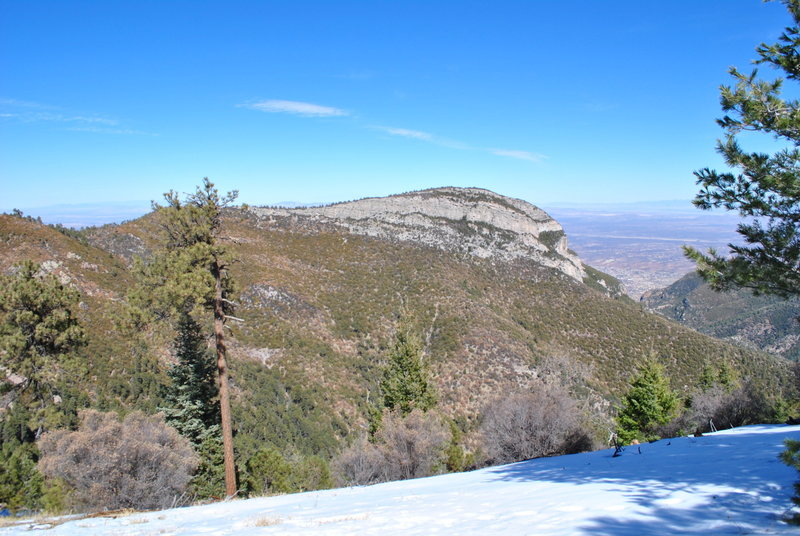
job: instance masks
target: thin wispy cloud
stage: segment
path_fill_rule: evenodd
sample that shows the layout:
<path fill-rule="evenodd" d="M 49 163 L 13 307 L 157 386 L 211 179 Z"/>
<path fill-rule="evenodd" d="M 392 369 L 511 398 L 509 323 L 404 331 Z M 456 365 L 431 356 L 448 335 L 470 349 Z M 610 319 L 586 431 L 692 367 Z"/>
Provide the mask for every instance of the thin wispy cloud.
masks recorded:
<path fill-rule="evenodd" d="M 461 150 L 470 150 L 474 149 L 468 145 L 458 141 L 442 137 L 426 132 L 412 129 L 383 126 L 371 126 L 370 128 L 395 136 L 418 140 L 444 147 Z"/>
<path fill-rule="evenodd" d="M 65 130 L 76 132 L 84 132 L 101 134 L 124 135 L 158 136 L 158 134 L 123 128 L 115 128 L 99 127 L 87 126 L 85 127 L 72 127 L 64 129 Z"/>
<path fill-rule="evenodd" d="M 351 115 L 347 111 L 337 108 L 310 103 L 297 101 L 279 100 L 265 100 L 262 101 L 240 105 L 244 107 L 268 113 L 281 113 L 297 115 L 308 117 L 329 117 L 344 116 Z"/>
<path fill-rule="evenodd" d="M 506 157 L 539 163 L 547 157 L 546 156 L 538 153 L 520 150 L 514 150 L 500 149 L 492 148 L 487 151 L 497 156 Z"/>
<path fill-rule="evenodd" d="M 371 128 L 396 136 L 408 138 L 423 141 L 441 146 L 459 150 L 488 152 L 493 155 L 538 163 L 545 159 L 545 155 L 528 151 L 494 148 L 486 149 L 474 147 L 459 141 L 440 137 L 430 133 L 411 129 L 382 126 L 373 126 Z"/>
<path fill-rule="evenodd" d="M 386 127 L 377 126 L 373 128 L 392 135 L 397 136 L 421 140 L 425 141 L 434 142 L 435 140 L 433 135 L 429 133 L 421 131 L 402 128 Z"/>
<path fill-rule="evenodd" d="M 544 155 L 529 151 L 494 148 L 484 148 L 472 146 L 463 142 L 439 136 L 429 132 L 414 129 L 381 125 L 362 125 L 362 127 L 381 132 L 393 136 L 416 140 L 431 144 L 458 150 L 483 152 L 498 156 L 537 163 L 545 159 Z M 305 102 L 297 101 L 271 99 L 237 105 L 237 106 L 268 113 L 279 113 L 296 115 L 308 117 L 325 117 L 348 116 L 353 114 L 342 109 Z"/>
<path fill-rule="evenodd" d="M 25 124 L 32 124 L 41 123 L 59 125 L 60 130 L 83 132 L 91 132 L 101 134 L 130 135 L 156 135 L 149 133 L 131 129 L 121 124 L 119 120 L 94 114 L 74 113 L 61 107 L 30 101 L 0 97 L 0 119 Z"/>
<path fill-rule="evenodd" d="M 19 115 L 24 121 L 43 121 L 67 123 L 98 124 L 111 126 L 115 126 L 119 124 L 118 120 L 95 116 L 84 116 L 47 113 L 31 113 Z"/>
<path fill-rule="evenodd" d="M 9 98 L 0 97 L 0 106 L 6 106 L 22 108 L 50 109 L 54 109 L 55 107 L 36 102 Z"/>

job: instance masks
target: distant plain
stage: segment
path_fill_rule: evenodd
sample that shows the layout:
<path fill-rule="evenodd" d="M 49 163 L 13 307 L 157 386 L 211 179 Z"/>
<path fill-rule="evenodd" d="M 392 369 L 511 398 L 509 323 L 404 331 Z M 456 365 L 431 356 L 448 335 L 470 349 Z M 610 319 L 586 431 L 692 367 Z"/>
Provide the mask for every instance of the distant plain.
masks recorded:
<path fill-rule="evenodd" d="M 740 220 L 735 214 L 715 212 L 711 213 L 695 209 L 687 202 L 607 206 L 579 206 L 559 205 L 545 208 L 564 228 L 571 248 L 588 264 L 621 280 L 631 298 L 638 300 L 644 292 L 665 287 L 694 269 L 694 264 L 684 257 L 682 246 L 688 245 L 703 251 L 712 248 L 726 252 L 727 244 L 740 242 L 735 226 Z"/>

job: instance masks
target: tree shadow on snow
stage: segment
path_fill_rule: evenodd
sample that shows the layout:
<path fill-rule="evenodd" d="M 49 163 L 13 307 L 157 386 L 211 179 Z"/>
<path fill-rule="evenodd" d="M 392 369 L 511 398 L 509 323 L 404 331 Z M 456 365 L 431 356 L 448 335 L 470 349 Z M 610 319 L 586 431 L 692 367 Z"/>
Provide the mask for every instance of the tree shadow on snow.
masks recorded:
<path fill-rule="evenodd" d="M 742 430 L 736 434 L 678 438 L 629 447 L 618 457 L 612 457 L 614 449 L 559 457 L 536 459 L 491 469 L 489 473 L 504 481 L 533 481 L 580 485 L 601 484 L 596 493 L 617 493 L 621 500 L 619 516 L 612 512 L 589 519 L 581 529 L 587 534 L 608 536 L 671 534 L 746 534 L 787 530 L 779 516 L 791 506 L 792 484 L 798 474 L 778 460 L 777 455 L 784 449 L 783 440 L 789 437 L 800 440 L 800 429 L 788 426 L 785 433 L 759 433 L 760 428 L 752 426 L 753 432 Z"/>

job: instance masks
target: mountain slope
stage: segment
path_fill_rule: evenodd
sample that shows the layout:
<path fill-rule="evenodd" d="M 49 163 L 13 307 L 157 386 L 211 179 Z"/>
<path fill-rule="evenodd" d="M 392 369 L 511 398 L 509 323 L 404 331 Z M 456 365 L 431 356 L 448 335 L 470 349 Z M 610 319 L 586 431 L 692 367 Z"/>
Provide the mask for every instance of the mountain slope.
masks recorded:
<path fill-rule="evenodd" d="M 785 438 L 800 439 L 800 426 L 751 426 L 698 437 L 684 437 L 628 448 L 621 457 L 612 458 L 613 449 L 559 457 L 539 459 L 475 471 L 369 486 L 218 503 L 194 507 L 109 517 L 20 523 L 0 530 L 5 535 L 27 534 L 31 529 L 46 529 L 55 536 L 91 533 L 142 535 L 165 533 L 177 535 L 211 533 L 218 535 L 239 534 L 333 535 L 502 534 L 643 536 L 658 535 L 796 534 L 797 529 L 780 520 L 791 505 L 790 498 L 797 472 L 776 460 Z"/>
<path fill-rule="evenodd" d="M 800 316 L 800 301 L 796 299 L 784 299 L 771 296 L 753 296 L 749 290 L 743 289 L 720 293 L 714 291 L 693 271 L 666 288 L 646 293 L 641 300 L 647 308 L 664 316 L 701 332 L 747 348 L 757 349 L 795 361 L 800 360 L 800 327 L 797 320 Z"/>
<path fill-rule="evenodd" d="M 629 299 L 614 299 L 619 293 L 613 279 L 582 265 L 569 249 L 557 223 L 531 205 L 482 190 L 448 188 L 310 209 L 229 209 L 224 216 L 223 237 L 239 261 L 231 269 L 241 289 L 237 314 L 246 322 L 231 325 L 230 359 L 238 449 L 244 459 L 262 444 L 271 443 L 284 451 L 332 456 L 348 437 L 363 431 L 395 330 L 402 321 L 422 338 L 442 411 L 468 427 L 489 400 L 543 382 L 564 385 L 594 417 L 597 434 L 607 433 L 609 410 L 642 360 L 653 355 L 664 364 L 676 389 L 689 391 L 703 367 L 727 363 L 743 378 L 748 376 L 777 394 L 789 382 L 788 365 L 780 359 L 720 342 L 645 311 Z M 133 280 L 126 267 L 134 255 L 146 256 L 158 246 L 158 230 L 151 215 L 123 224 L 94 229 L 84 234 L 89 246 L 47 227 L 8 216 L 0 217 L 0 239 L 15 246 L 4 249 L 0 271 L 24 257 L 63 264 L 77 283 L 86 279 L 104 290 L 88 295 L 82 317 L 93 341 L 85 379 L 96 406 L 155 409 L 169 356 L 170 331 L 165 326 L 135 335 L 114 331 L 111 319 L 124 306 L 123 295 Z M 73 254 L 89 261 L 86 267 Z"/>
<path fill-rule="evenodd" d="M 81 359 L 73 364 L 79 368 L 67 371 L 72 376 L 63 379 L 90 394 L 95 407 L 109 408 L 126 407 L 136 404 L 143 409 L 154 411 L 157 403 L 159 386 L 166 379 L 158 355 L 145 352 L 114 324 L 123 309 L 125 294 L 134 281 L 126 260 L 94 246 L 69 230 L 62 232 L 31 219 L 0 214 L 0 273 L 12 273 L 14 264 L 28 258 L 42 265 L 42 271 L 56 275 L 62 283 L 72 286 L 80 292 L 78 318 L 89 334 L 87 346 L 81 352 Z"/>

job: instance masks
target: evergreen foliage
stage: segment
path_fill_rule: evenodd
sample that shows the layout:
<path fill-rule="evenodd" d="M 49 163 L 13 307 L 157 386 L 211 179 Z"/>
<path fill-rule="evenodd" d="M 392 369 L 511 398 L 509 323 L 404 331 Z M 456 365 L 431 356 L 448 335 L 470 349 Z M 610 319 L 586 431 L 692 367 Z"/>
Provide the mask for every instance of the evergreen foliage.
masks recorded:
<path fill-rule="evenodd" d="M 726 165 L 740 172 L 720 172 L 706 168 L 694 173 L 701 188 L 693 203 L 701 209 L 723 208 L 735 211 L 751 221 L 738 225 L 738 232 L 746 242 L 744 246 L 729 245 L 732 257 L 721 256 L 711 249 L 707 256 L 692 248 L 685 247 L 686 255 L 696 261 L 700 275 L 716 290 L 740 287 L 752 289 L 756 293 L 790 296 L 800 294 L 800 172 L 800 101 L 782 98 L 783 79 L 769 80 L 759 78 L 756 68 L 748 75 L 732 67 L 730 71 L 736 86 L 721 86 L 721 106 L 726 115 L 717 122 L 725 131 L 725 139 L 717 142 L 717 151 L 724 157 Z M 786 28 L 776 44 L 768 45 L 763 43 L 757 48 L 758 64 L 765 64 L 780 70 L 793 82 L 800 80 L 800 0 L 783 0 L 795 24 Z M 767 134 L 786 146 L 772 155 L 744 150 L 736 138 L 742 132 Z"/>
<path fill-rule="evenodd" d="M 46 419 L 48 410 L 52 411 L 54 397 L 59 394 L 60 371 L 69 354 L 86 343 L 85 334 L 73 311 L 79 300 L 78 292 L 61 284 L 54 275 L 42 275 L 40 266 L 32 261 L 25 261 L 16 267 L 16 274 L 0 276 L 0 367 L 19 376 L 21 381 L 15 390 L 17 403 L 22 403 L 33 410 L 29 426 L 41 433 Z"/>
<path fill-rule="evenodd" d="M 787 465 L 800 471 L 800 441 L 787 439 L 785 440 L 786 450 L 780 454 L 780 459 Z M 800 480 L 794 484 L 795 494 L 791 499 L 796 506 L 800 507 Z M 800 513 L 796 512 L 787 520 L 794 525 L 800 525 Z"/>
<path fill-rule="evenodd" d="M 330 459 L 339 449 L 339 441 L 348 431 L 346 422 L 331 411 L 332 404 L 329 392 L 312 384 L 311 388 L 304 386 L 304 379 L 297 370 L 264 367 L 259 361 L 237 360 L 233 370 L 239 391 L 234 408 L 234 416 L 237 424 L 236 451 L 242 460 L 247 460 L 267 443 L 286 453 L 295 452 L 303 456 L 319 455 Z"/>
<path fill-rule="evenodd" d="M 218 425 L 214 430 L 210 431 L 200 445 L 195 449 L 199 459 L 199 463 L 190 484 L 190 488 L 195 497 L 199 499 L 220 499 L 225 497 L 226 491 L 225 487 L 224 456 L 222 441 Z"/>
<path fill-rule="evenodd" d="M 15 384 L 6 383 L 8 408 L 0 414 L 0 456 L 4 462 L 0 466 L 0 503 L 5 503 L 11 511 L 42 508 L 42 494 L 46 488 L 43 477 L 37 469 L 39 452 L 34 442 L 46 429 L 72 424 L 78 407 L 83 402 L 76 390 L 68 385 L 72 379 L 64 379 L 64 371 L 69 368 L 75 351 L 86 344 L 86 336 L 73 311 L 79 300 L 78 292 L 61 284 L 55 276 L 42 274 L 40 265 L 30 261 L 25 261 L 15 267 L 14 274 L 0 276 L 0 375 L 16 374 Z"/>
<path fill-rule="evenodd" d="M 304 458 L 298 463 L 294 465 L 290 478 L 290 483 L 292 488 L 297 491 L 305 491 L 327 489 L 334 487 L 334 483 L 329 464 L 321 457 L 312 455 Z"/>
<path fill-rule="evenodd" d="M 223 447 L 221 438 L 219 405 L 217 398 L 216 374 L 213 358 L 208 350 L 199 324 L 188 313 L 180 316 L 177 327 L 177 336 L 173 344 L 173 351 L 177 362 L 167 371 L 172 384 L 165 391 L 163 411 L 166 422 L 191 442 L 199 457 L 199 465 L 192 482 L 192 490 L 199 499 L 224 497 Z"/>
<path fill-rule="evenodd" d="M 153 202 L 153 208 L 161 231 L 162 249 L 146 262 L 138 257 L 135 262 L 135 271 L 139 284 L 129 295 L 130 302 L 139 309 L 137 313 L 147 318 L 172 318 L 195 312 L 199 314 L 206 310 L 212 310 L 215 304 L 215 280 L 214 269 L 219 268 L 224 297 L 232 295 L 235 283 L 226 268 L 232 261 L 225 246 L 219 243 L 222 210 L 236 199 L 238 192 L 230 192 L 224 197 L 220 197 L 213 184 L 205 178 L 203 186 L 183 202 L 174 190 L 163 195 L 167 203 L 164 207 Z M 231 311 L 231 303 L 225 303 L 225 311 Z"/>
<path fill-rule="evenodd" d="M 476 454 L 466 450 L 463 444 L 463 432 L 454 420 L 450 420 L 448 424 L 450 431 L 450 438 L 444 451 L 445 459 L 444 463 L 449 472 L 462 472 L 475 465 L 476 459 Z"/>
<path fill-rule="evenodd" d="M 230 299 L 234 290 L 234 284 L 228 269 L 232 261 L 226 247 L 220 243 L 219 236 L 222 220 L 222 210 L 236 199 L 238 192 L 230 192 L 225 196 L 220 196 L 213 183 L 206 178 L 198 189 L 183 201 L 174 190 L 165 194 L 166 206 L 152 204 L 164 239 L 164 247 L 146 264 L 140 260 L 135 266 L 140 285 L 128 296 L 133 306 L 134 318 L 141 321 L 163 318 L 182 318 L 188 314 L 213 313 L 218 377 L 220 417 L 223 443 L 226 490 L 227 496 L 233 496 L 237 490 L 236 482 L 228 375 L 224 329 L 225 322 L 233 312 L 233 303 Z"/>
<path fill-rule="evenodd" d="M 675 416 L 679 403 L 678 397 L 671 389 L 667 378 L 661 365 L 650 359 L 644 365 L 632 380 L 628 391 L 623 398 L 616 421 L 617 425 L 616 433 L 618 437 L 624 444 L 628 444 L 634 440 L 643 441 L 651 441 L 660 438 L 657 432 L 658 427 L 666 424 Z"/>
<path fill-rule="evenodd" d="M 292 466 L 275 447 L 270 446 L 259 450 L 249 459 L 246 465 L 247 471 L 246 486 L 250 494 L 255 495 L 286 493 L 292 492 L 291 479 Z"/>
<path fill-rule="evenodd" d="M 395 342 L 388 356 L 389 361 L 380 384 L 380 389 L 383 399 L 383 407 L 389 410 L 399 410 L 402 415 L 407 415 L 416 408 L 426 412 L 436 405 L 436 396 L 433 387 L 429 381 L 427 369 L 423 361 L 423 351 L 421 341 L 411 332 L 406 328 L 402 328 L 397 331 Z"/>
<path fill-rule="evenodd" d="M 167 373 L 172 382 L 166 391 L 162 409 L 166 422 L 177 430 L 183 436 L 190 440 L 193 446 L 197 449 L 204 443 L 209 436 L 218 436 L 220 418 L 217 398 L 216 374 L 213 358 L 207 348 L 199 325 L 188 313 L 180 316 L 177 328 L 178 334 L 174 342 L 174 354 L 177 361 Z"/>
<path fill-rule="evenodd" d="M 298 457 L 287 459 L 276 447 L 270 446 L 262 447 L 247 461 L 244 479 L 244 484 L 248 493 L 255 496 L 271 494 L 291 493 L 331 488 L 334 484 L 329 465 L 324 459 L 318 456 Z"/>
<path fill-rule="evenodd" d="M 0 465 L 0 503 L 3 503 L 13 512 L 23 509 L 37 510 L 42 506 L 41 502 L 44 484 L 44 478 L 38 470 L 36 465 L 39 457 L 39 452 L 34 443 L 22 443 L 15 447 L 7 445 L 0 451 L 3 461 Z"/>

